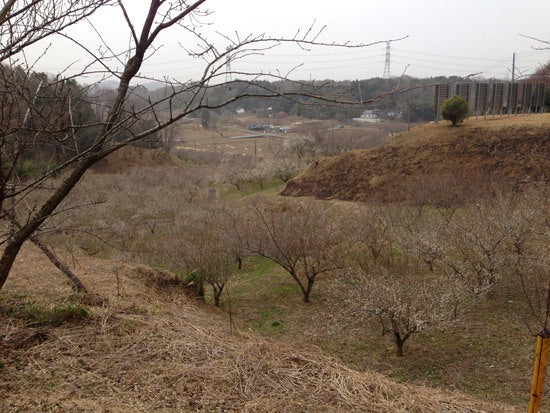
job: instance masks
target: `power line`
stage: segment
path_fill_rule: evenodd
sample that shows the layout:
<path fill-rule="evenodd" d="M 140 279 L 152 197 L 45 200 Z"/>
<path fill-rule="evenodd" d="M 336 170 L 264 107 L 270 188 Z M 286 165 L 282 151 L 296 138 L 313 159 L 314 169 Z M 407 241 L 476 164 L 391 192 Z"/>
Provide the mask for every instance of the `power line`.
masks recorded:
<path fill-rule="evenodd" d="M 434 63 L 442 65 L 458 66 L 471 67 L 479 67 L 479 64 L 469 63 L 444 62 L 435 60 L 419 58 L 414 57 L 410 57 L 399 54 L 394 54 L 394 57 L 400 58 L 413 61 L 417 61 L 430 63 Z M 504 60 L 502 60 L 498 62 L 502 62 Z"/>
<path fill-rule="evenodd" d="M 501 60 L 503 59 L 473 57 L 450 55 L 444 55 L 431 53 L 408 50 L 399 48 L 395 48 L 394 51 L 416 55 L 421 55 L 447 59 L 470 60 L 481 61 L 479 60 L 488 61 L 494 61 Z M 537 50 L 529 49 L 531 50 L 526 50 L 515 53 L 518 55 L 533 55 L 540 54 L 546 52 L 543 50 Z"/>
<path fill-rule="evenodd" d="M 286 57 L 307 56 L 314 56 L 312 57 L 321 56 L 339 56 L 360 54 L 366 51 L 373 52 L 378 52 L 385 51 L 385 48 L 377 48 L 375 49 L 366 47 L 363 49 L 353 50 L 349 50 L 344 52 L 338 53 L 331 52 L 331 53 L 309 53 L 293 54 L 269 54 L 269 56 L 280 57 Z"/>
<path fill-rule="evenodd" d="M 291 73 L 331 72 L 340 71 L 344 72 L 328 74 L 336 79 L 345 76 L 351 76 L 352 68 L 355 78 L 357 69 L 364 68 L 364 73 L 368 71 L 369 77 L 375 75 L 373 72 L 374 66 L 384 63 L 383 78 L 389 78 L 391 74 L 390 69 L 392 63 L 405 66 L 410 66 L 408 72 L 415 71 L 422 72 L 421 76 L 438 76 L 437 72 L 448 75 L 455 74 L 459 75 L 475 73 L 479 73 L 486 77 L 503 77 L 510 71 L 510 56 L 499 59 L 485 57 L 479 58 L 468 56 L 454 56 L 407 49 L 395 48 L 391 49 L 391 43 L 387 42 L 385 48 L 354 50 L 343 52 L 328 53 L 262 54 L 255 54 L 239 59 L 232 60 L 227 67 L 227 61 L 221 63 L 220 69 L 225 69 L 224 76 L 232 72 L 231 66 L 238 66 L 256 72 L 274 73 L 278 68 L 282 73 L 285 69 Z M 161 76 L 167 74 L 172 78 L 183 76 L 190 79 L 200 77 L 205 67 L 198 59 L 188 58 L 159 61 L 146 61 L 142 69 L 144 76 Z M 543 58 L 550 54 L 549 50 L 538 50 L 530 49 L 516 52 L 515 74 L 519 73 L 520 67 L 522 73 L 534 72 L 538 68 L 537 63 L 542 63 Z M 52 67 L 42 67 L 40 70 L 51 71 L 59 70 Z M 234 73 L 240 72 L 233 67 Z M 346 74 L 346 68 L 351 70 Z M 382 51 L 386 52 L 384 57 Z"/>

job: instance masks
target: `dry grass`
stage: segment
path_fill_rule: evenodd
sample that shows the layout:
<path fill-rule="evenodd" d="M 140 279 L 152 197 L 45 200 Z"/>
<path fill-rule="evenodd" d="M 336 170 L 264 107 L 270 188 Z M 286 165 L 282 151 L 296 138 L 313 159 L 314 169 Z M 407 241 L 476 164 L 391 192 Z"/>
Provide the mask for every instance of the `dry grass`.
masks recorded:
<path fill-rule="evenodd" d="M 295 196 L 312 196 L 325 199 L 332 198 L 357 201 L 373 199 L 389 202 L 431 197 L 440 198 L 456 191 L 474 192 L 488 182 L 495 182 L 508 187 L 516 187 L 525 183 L 540 181 L 549 182 L 550 162 L 548 156 L 550 152 L 550 114 L 497 118 L 485 120 L 471 119 L 459 127 L 451 127 L 444 123 L 422 125 L 397 135 L 386 144 L 370 150 L 350 152 L 340 156 L 322 159 L 314 164 L 304 173 L 289 183 L 283 194 Z"/>
<path fill-rule="evenodd" d="M 77 263 L 77 270 L 86 282 L 106 299 L 101 305 L 91 306 L 92 318 L 79 324 L 64 324 L 59 327 L 34 327 L 15 317 L 0 314 L 0 394 L 0 411 L 37 412 L 107 412 L 194 411 L 287 412 L 514 412 L 514 408 L 502 405 L 490 405 L 460 394 L 396 383 L 377 373 L 358 372 L 312 348 L 297 347 L 280 341 L 259 338 L 251 333 L 231 331 L 225 315 L 195 300 L 178 287 L 166 288 L 166 283 L 148 283 L 155 273 L 149 270 L 132 268 L 120 263 L 81 257 Z M 31 300 L 42 303 L 64 301 L 70 294 L 70 290 L 44 259 L 32 248 L 26 248 L 0 297 L 5 300 Z"/>

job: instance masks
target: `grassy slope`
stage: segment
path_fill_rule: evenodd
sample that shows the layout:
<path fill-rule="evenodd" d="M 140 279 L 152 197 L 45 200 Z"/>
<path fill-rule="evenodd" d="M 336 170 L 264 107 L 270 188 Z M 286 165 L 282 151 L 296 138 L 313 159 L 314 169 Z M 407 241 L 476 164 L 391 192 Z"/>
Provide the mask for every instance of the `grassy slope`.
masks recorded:
<path fill-rule="evenodd" d="M 497 291 L 481 303 L 460 316 L 459 320 L 450 326 L 419 333 L 407 341 L 404 358 L 397 358 L 391 336 L 381 337 L 379 327 L 372 319 L 350 319 L 334 292 L 341 284 L 326 277 L 320 279 L 315 286 L 311 304 L 304 304 L 301 300 L 301 294 L 292 279 L 278 267 L 266 260 L 256 258 L 246 262 L 242 272 L 231 283 L 231 307 L 234 317 L 242 328 L 248 328 L 282 342 L 294 342 L 301 346 L 316 346 L 326 354 L 338 358 L 359 371 L 378 371 L 399 381 L 444 388 L 455 388 L 485 400 L 502 401 L 525 407 L 528 400 L 532 370 L 534 348 L 536 341 L 519 321 L 515 319 L 514 302 L 518 302 L 519 297 L 502 297 Z M 226 296 L 222 307 L 228 312 L 228 305 Z"/>
<path fill-rule="evenodd" d="M 162 411 L 325 412 L 442 412 L 512 412 L 517 410 L 509 406 L 477 401 L 465 395 L 418 386 L 403 385 L 372 372 L 358 372 L 335 359 L 327 357 L 305 340 L 298 346 L 293 340 L 262 338 L 245 330 L 230 330 L 227 315 L 191 298 L 180 288 L 156 282 L 161 275 L 146 269 L 129 269 L 114 262 L 83 257 L 78 260 L 77 269 L 87 283 L 107 300 L 89 305 L 93 315 L 87 320 L 55 327 L 30 323 L 22 311 L 13 308 L 43 308 L 54 302 L 62 304 L 71 292 L 35 249 L 27 247 L 0 297 L 0 411 L 40 412 L 141 412 Z M 254 276 L 258 282 L 274 269 L 264 262 L 251 262 L 257 270 Z M 294 300 L 295 292 L 283 281 L 275 295 Z M 234 306 L 240 306 L 238 284 L 233 284 Z M 312 307 L 304 315 L 304 321 L 308 321 Z M 264 314 L 264 319 L 271 320 L 272 314 Z"/>

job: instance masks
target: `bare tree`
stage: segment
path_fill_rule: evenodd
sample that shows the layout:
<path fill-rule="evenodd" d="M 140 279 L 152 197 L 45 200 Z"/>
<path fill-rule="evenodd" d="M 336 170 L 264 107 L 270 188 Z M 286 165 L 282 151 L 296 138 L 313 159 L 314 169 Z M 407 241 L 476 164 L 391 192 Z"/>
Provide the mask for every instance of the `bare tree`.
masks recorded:
<path fill-rule="evenodd" d="M 222 293 L 228 281 L 247 254 L 246 242 L 241 231 L 240 224 L 243 219 L 237 210 L 229 207 L 220 201 L 201 208 L 194 211 L 191 219 L 185 219 L 185 227 L 178 237 L 184 241 L 178 249 L 186 268 L 189 280 L 193 283 L 200 295 L 204 296 L 204 283 L 211 285 L 215 305 L 219 306 Z"/>
<path fill-rule="evenodd" d="M 519 297 L 518 301 L 521 309 L 517 315 L 518 320 L 526 325 L 531 333 L 535 335 L 539 334 L 543 328 L 549 330 L 550 324 L 548 302 L 550 291 L 550 255 L 548 250 L 550 241 L 550 199 L 547 186 L 527 188 L 522 194 L 511 197 L 508 201 L 512 206 L 512 211 L 507 216 L 511 230 L 507 240 L 508 254 L 507 270 L 502 280 L 510 294 L 514 294 Z"/>
<path fill-rule="evenodd" d="M 285 75 L 257 72 L 232 74 L 244 79 L 230 84 L 235 86 L 234 93 L 214 100 L 208 100 L 208 93 L 224 83 L 226 62 L 241 59 L 251 54 L 264 53 L 280 44 L 290 42 L 302 45 L 362 47 L 367 45 L 336 44 L 320 40 L 321 32 L 313 27 L 288 38 L 270 37 L 266 35 L 221 36 L 228 45 L 221 51 L 199 29 L 201 18 L 206 18 L 210 12 L 201 10 L 206 0 L 188 1 L 149 0 L 145 18 L 139 27 L 122 1 L 65 1 L 41 0 L 11 1 L 5 3 L 0 12 L 0 28 L 2 43 L 0 53 L 2 72 L 1 84 L 4 89 L 3 98 L 8 100 L 2 106 L 2 124 L 0 194 L 0 207 L 4 216 L 13 216 L 20 223 L 2 234 L 3 251 L 0 260 L 0 289 L 4 284 L 22 245 L 55 213 L 59 213 L 59 206 L 93 164 L 121 148 L 156 134 L 184 117 L 202 110 L 216 109 L 242 98 L 251 96 L 250 86 L 256 78 L 270 76 L 281 81 Z M 86 100 L 75 80 L 79 74 L 70 79 L 35 75 L 31 68 L 11 67 L 12 59 L 37 41 L 56 34 L 70 38 L 64 29 L 78 23 L 107 3 L 115 5 L 119 10 L 130 37 L 130 47 L 122 53 L 114 50 L 106 43 L 98 54 L 81 44 L 93 59 L 80 75 L 84 75 L 95 65 L 101 66 L 106 74 L 117 77 L 118 85 L 116 92 L 103 109 L 91 113 L 89 118 L 75 119 L 75 114 L 89 114 Z M 200 78 L 186 83 L 167 81 L 166 93 L 158 99 L 139 106 L 129 104 L 130 83 L 138 77 L 147 56 L 154 52 L 160 34 L 177 28 L 185 31 L 194 37 L 195 49 L 184 49 L 188 54 L 204 62 L 204 70 Z M 301 91 L 281 92 L 262 85 L 260 91 L 254 90 L 253 96 L 274 97 L 283 95 L 296 99 L 304 95 L 317 98 L 319 102 L 345 101 L 345 97 L 325 95 L 316 87 Z M 29 174 L 21 174 L 26 161 L 35 162 L 47 148 L 55 154 L 47 157 L 47 162 L 34 166 Z M 75 100 L 80 100 L 81 108 L 76 111 Z M 74 44 L 80 40 L 72 37 Z M 144 122 L 148 125 L 143 131 Z"/>
<path fill-rule="evenodd" d="M 406 228 L 409 213 L 403 206 L 391 209 L 370 211 L 361 224 L 355 228 L 356 241 L 352 255 L 355 272 L 344 278 L 345 282 L 349 284 L 347 301 L 349 313 L 373 315 L 379 322 L 383 335 L 392 334 L 395 343 L 397 356 L 404 356 L 404 344 L 412 335 L 435 326 L 443 327 L 455 318 L 457 302 L 461 299 L 461 291 L 456 282 L 434 266 L 431 260 L 433 251 L 432 244 L 433 236 L 428 229 L 420 233 L 416 233 L 416 242 L 409 243 L 410 228 Z M 426 261 L 426 250 L 430 259 Z M 417 249 L 416 244 L 424 245 Z"/>
<path fill-rule="evenodd" d="M 423 211 L 425 209 L 421 206 L 419 207 L 401 207 L 399 230 L 395 235 L 395 242 L 403 249 L 409 251 L 418 259 L 425 264 L 430 272 L 441 270 L 441 264 L 446 253 L 444 239 L 448 237 L 448 230 L 446 218 L 446 211 L 441 208 L 437 208 L 438 214 Z M 454 208 L 448 208 L 452 212 Z"/>
<path fill-rule="evenodd" d="M 26 0 L 20 1 L 10 0 L 5 2 L 0 11 L 0 169 L 0 217 L 9 220 L 8 230 L 2 236 L 0 241 L 6 245 L 5 254 L 6 258 L 0 261 L 0 289 L 8 275 L 13 259 L 7 257 L 16 254 L 18 241 L 11 239 L 15 234 L 25 232 L 25 225 L 20 222 L 16 205 L 32 191 L 24 191 L 25 183 L 35 178 L 39 168 L 49 169 L 50 165 L 47 158 L 34 156 L 34 151 L 38 141 L 49 147 L 46 152 L 63 151 L 66 147 L 60 139 L 59 127 L 61 123 L 69 124 L 75 108 L 82 106 L 82 95 L 68 82 L 48 82 L 47 76 L 24 70 L 25 59 L 20 54 L 28 47 L 54 34 L 59 33 L 93 14 L 97 9 L 107 4 L 106 0 L 65 1 L 45 0 Z M 86 291 L 85 286 L 70 269 L 36 234 L 28 233 L 25 238 L 33 241 L 63 273 L 67 275 L 77 290 Z M 38 102 L 48 95 L 52 104 L 46 107 Z M 28 221 L 28 214 L 22 218 Z"/>
<path fill-rule="evenodd" d="M 463 213 L 454 215 L 448 226 L 448 235 L 441 241 L 446 243 L 446 252 L 443 258 L 443 266 L 448 275 L 459 279 L 473 294 L 480 296 L 492 288 L 508 271 L 510 267 L 510 251 L 508 245 L 509 240 L 515 229 L 515 223 L 512 217 L 513 213 L 513 207 L 504 196 L 494 200 L 480 200 L 469 205 Z"/>
<path fill-rule="evenodd" d="M 298 141 L 295 139 L 291 139 L 281 143 L 282 142 L 273 143 L 268 146 L 268 150 L 269 156 L 262 159 L 270 177 L 278 179 L 285 183 L 306 169 L 313 158 L 307 157 L 300 157 L 294 152 L 293 147 Z"/>
<path fill-rule="evenodd" d="M 361 310 L 376 317 L 382 329 L 382 334 L 392 334 L 395 342 L 397 356 L 403 356 L 405 342 L 414 334 L 434 326 L 443 327 L 455 317 L 456 292 L 451 286 L 446 277 L 436 273 L 428 271 L 425 266 L 415 258 L 404 256 L 399 258 L 391 255 L 396 252 L 385 251 L 377 260 L 370 257 L 363 257 L 362 271 L 362 278 L 356 279 L 354 290 L 351 294 L 355 303 L 360 305 Z"/>
<path fill-rule="evenodd" d="M 302 204 L 290 201 L 269 202 L 257 202 L 252 206 L 256 221 L 256 227 L 251 235 L 254 239 L 253 251 L 279 264 L 294 280 L 298 285 L 303 295 L 303 302 L 309 302 L 313 286 L 319 275 L 339 269 L 344 266 L 340 249 L 343 245 L 343 239 L 337 216 L 333 210 L 328 210 L 316 203 Z"/>

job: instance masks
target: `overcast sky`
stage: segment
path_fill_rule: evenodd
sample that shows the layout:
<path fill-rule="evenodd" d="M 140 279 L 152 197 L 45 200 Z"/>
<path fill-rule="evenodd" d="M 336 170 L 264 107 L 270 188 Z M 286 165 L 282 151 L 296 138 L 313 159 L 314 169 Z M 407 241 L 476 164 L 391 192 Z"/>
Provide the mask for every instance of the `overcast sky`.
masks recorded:
<path fill-rule="evenodd" d="M 465 75 L 481 72 L 481 76 L 488 77 L 511 78 L 512 56 L 516 51 L 516 77 L 529 74 L 550 60 L 550 50 L 536 50 L 532 47 L 540 46 L 535 41 L 522 37 L 519 33 L 550 41 L 550 0 L 465 0 L 457 1 L 435 0 L 342 0 L 338 1 L 294 0 L 261 1 L 257 0 L 209 0 L 204 4 L 213 13 L 202 21 L 211 24 L 201 30 L 222 51 L 229 42 L 214 32 L 220 32 L 234 37 L 236 32 L 241 36 L 264 33 L 278 37 L 292 37 L 298 29 L 305 31 L 314 21 L 317 28 L 325 27 L 320 40 L 328 42 L 347 42 L 365 44 L 408 36 L 408 38 L 391 43 L 390 72 L 392 76 L 400 76 L 408 65 L 405 73 L 418 77 Z M 271 71 L 280 70 L 283 74 L 294 68 L 290 77 L 297 79 L 364 79 L 383 76 L 386 48 L 383 43 L 359 49 L 317 47 L 308 52 L 294 46 L 279 47 L 266 53 L 232 63 L 231 70 Z M 200 77 L 202 63 L 188 56 L 179 43 L 192 48 L 197 42 L 191 41 L 182 28 L 178 28 L 161 38 L 158 44 L 163 46 L 144 64 L 142 75 L 161 78 L 165 76 L 183 81 Z M 36 69 L 54 73 L 65 69 L 68 74 L 77 70 L 90 60 L 78 50 L 61 39 L 54 39 L 46 56 L 36 64 Z M 93 24 L 114 50 L 122 50 L 128 45 L 129 35 L 119 11 L 114 7 L 94 16 Z M 98 38 L 89 24 L 81 24 L 70 32 L 94 51 L 99 47 Z M 144 0 L 125 0 L 136 20 L 142 18 L 148 2 Z M 36 50 L 27 57 L 31 59 L 40 51 Z M 45 50 L 43 43 L 38 49 Z"/>

